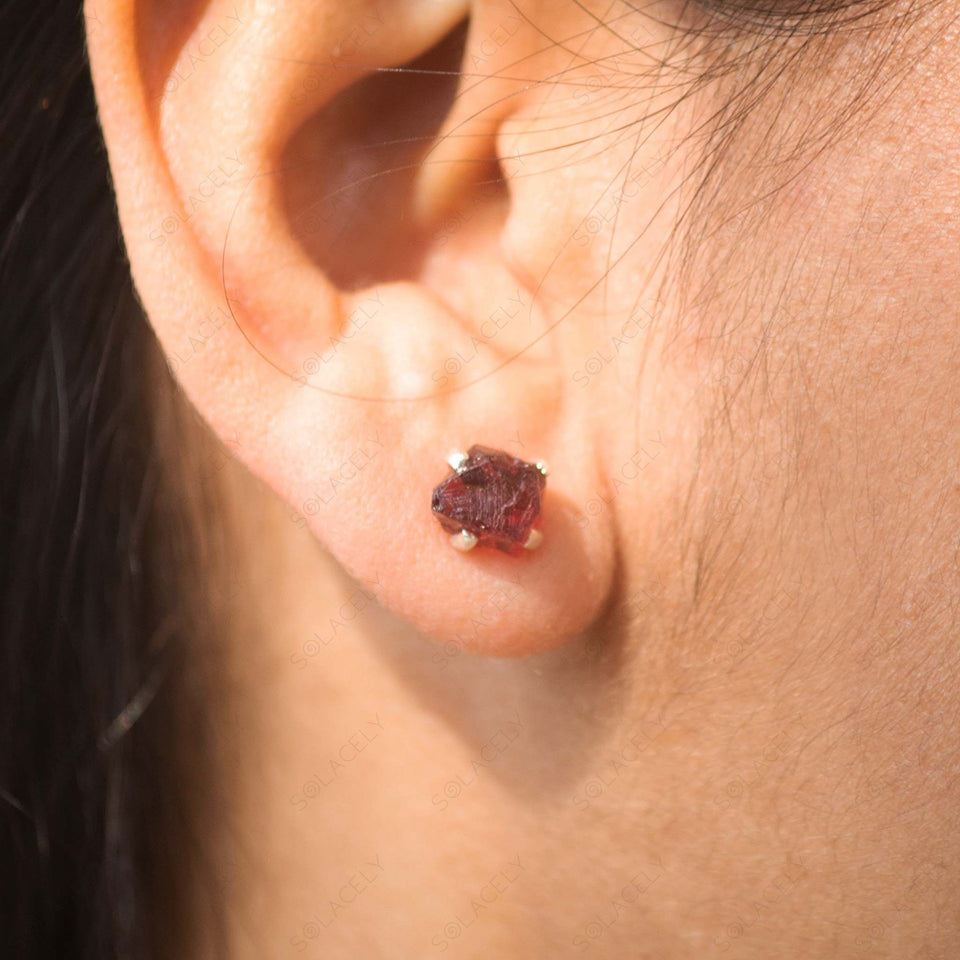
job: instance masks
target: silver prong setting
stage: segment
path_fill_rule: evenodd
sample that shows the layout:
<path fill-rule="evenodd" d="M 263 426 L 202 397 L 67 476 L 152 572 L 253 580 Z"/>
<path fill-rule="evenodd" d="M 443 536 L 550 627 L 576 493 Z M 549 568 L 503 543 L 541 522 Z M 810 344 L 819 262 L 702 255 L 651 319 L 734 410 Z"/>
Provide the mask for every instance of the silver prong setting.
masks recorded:
<path fill-rule="evenodd" d="M 546 478 L 549 474 L 549 466 L 547 462 L 542 460 L 540 460 L 535 463 L 535 465 L 538 471 Z"/>
<path fill-rule="evenodd" d="M 531 551 L 536 549 L 543 543 L 543 535 L 538 529 L 531 529 L 524 544 L 524 549 Z"/>
<path fill-rule="evenodd" d="M 455 534 L 450 537 L 450 542 L 453 548 L 460 552 L 466 553 L 473 549 L 478 544 L 478 538 L 463 528 L 459 533 Z"/>
<path fill-rule="evenodd" d="M 447 456 L 447 462 L 453 470 L 459 472 L 459 471 L 463 464 L 468 458 L 467 454 L 461 451 L 456 451 Z"/>

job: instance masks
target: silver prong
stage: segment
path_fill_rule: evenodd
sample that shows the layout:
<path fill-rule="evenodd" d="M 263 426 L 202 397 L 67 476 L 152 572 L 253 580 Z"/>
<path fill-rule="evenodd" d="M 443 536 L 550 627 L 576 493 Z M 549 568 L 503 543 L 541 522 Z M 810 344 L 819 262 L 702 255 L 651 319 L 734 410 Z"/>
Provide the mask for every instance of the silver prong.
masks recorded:
<path fill-rule="evenodd" d="M 531 529 L 524 545 L 525 550 L 535 550 L 543 543 L 543 535 L 538 529 Z"/>
<path fill-rule="evenodd" d="M 451 545 L 457 550 L 461 552 L 467 552 L 473 549 L 477 545 L 478 541 L 477 537 L 465 530 L 461 530 L 459 533 L 451 536 L 450 541 Z"/>
<path fill-rule="evenodd" d="M 545 478 L 549 473 L 549 466 L 546 461 L 541 460 L 536 462 L 535 466 Z"/>
<path fill-rule="evenodd" d="M 450 454 L 447 458 L 447 462 L 454 471 L 458 471 L 462 465 L 468 458 L 466 453 L 457 451 Z"/>

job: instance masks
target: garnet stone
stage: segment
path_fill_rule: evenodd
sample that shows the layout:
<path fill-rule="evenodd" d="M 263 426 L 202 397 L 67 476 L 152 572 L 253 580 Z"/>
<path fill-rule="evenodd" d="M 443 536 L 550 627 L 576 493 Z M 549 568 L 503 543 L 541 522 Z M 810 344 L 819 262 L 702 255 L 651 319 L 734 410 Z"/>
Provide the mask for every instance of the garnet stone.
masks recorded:
<path fill-rule="evenodd" d="M 523 548 L 531 549 L 539 543 L 540 535 L 533 528 L 540 514 L 541 494 L 546 484 L 546 465 L 526 462 L 501 451 L 474 444 L 465 456 L 450 458 L 455 472 L 435 488 L 432 495 L 432 510 L 445 530 L 454 535 L 453 542 L 462 551 L 476 545 L 491 546 L 512 554 L 522 552 Z"/>

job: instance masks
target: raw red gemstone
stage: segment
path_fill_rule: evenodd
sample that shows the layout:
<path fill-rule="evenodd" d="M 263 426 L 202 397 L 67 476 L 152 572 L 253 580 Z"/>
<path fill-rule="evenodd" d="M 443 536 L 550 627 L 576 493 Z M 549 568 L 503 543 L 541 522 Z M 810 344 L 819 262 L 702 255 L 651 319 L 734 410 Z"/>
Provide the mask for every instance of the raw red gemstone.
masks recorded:
<path fill-rule="evenodd" d="M 464 529 L 478 538 L 478 546 L 492 546 L 509 553 L 520 552 L 540 514 L 542 492 L 547 479 L 537 466 L 500 451 L 474 444 L 468 451 L 467 457 L 456 472 L 438 485 L 432 494 L 432 508 L 442 527 L 453 535 Z"/>

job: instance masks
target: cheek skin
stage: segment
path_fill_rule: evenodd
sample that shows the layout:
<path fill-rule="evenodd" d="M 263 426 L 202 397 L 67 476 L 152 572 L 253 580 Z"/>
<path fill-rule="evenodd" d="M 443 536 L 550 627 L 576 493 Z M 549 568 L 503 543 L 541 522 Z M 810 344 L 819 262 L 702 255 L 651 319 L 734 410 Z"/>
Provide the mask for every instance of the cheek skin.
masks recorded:
<path fill-rule="evenodd" d="M 878 709 L 903 681 L 863 656 L 879 636 L 897 636 L 896 661 L 906 677 L 928 656 L 945 649 L 945 597 L 917 613 L 905 599 L 926 580 L 957 582 L 950 558 L 959 517 L 956 493 L 958 418 L 957 252 L 960 248 L 956 170 L 960 151 L 957 96 L 960 80 L 955 49 L 942 49 L 922 59 L 918 44 L 884 69 L 901 85 L 875 91 L 843 125 L 837 120 L 858 84 L 841 70 L 826 81 L 799 71 L 785 80 L 783 101 L 776 92 L 759 105 L 724 152 L 716 202 L 697 225 L 706 241 L 691 245 L 692 257 L 682 276 L 692 282 L 682 323 L 697 334 L 679 344 L 673 356 L 693 377 L 699 411 L 698 474 L 688 479 L 698 508 L 689 518 L 688 534 L 701 537 L 700 555 L 717 565 L 715 603 L 743 588 L 746 607 L 737 617 L 752 623 L 783 588 L 811 601 L 801 631 L 793 618 L 777 639 L 843 700 L 863 684 Z M 790 104 L 805 100 L 834 106 L 798 125 Z M 921 96 L 931 71 L 944 92 L 935 103 Z M 836 673 L 836 658 L 850 670 Z"/>
<path fill-rule="evenodd" d="M 660 426 L 671 441 L 667 465 L 618 514 L 622 524 L 654 526 L 656 547 L 633 584 L 666 583 L 633 624 L 634 726 L 645 718 L 656 692 L 684 690 L 684 709 L 672 712 L 644 770 L 623 792 L 646 806 L 644 862 L 665 850 L 677 803 L 702 815 L 681 845 L 686 866 L 664 878 L 657 904 L 676 898 L 685 908 L 665 917 L 662 929 L 715 929 L 744 956 L 766 956 L 753 903 L 778 876 L 791 905 L 764 914 L 813 938 L 831 936 L 830 919 L 851 921 L 847 957 L 869 948 L 895 956 L 894 926 L 911 956 L 935 926 L 935 906 L 958 879 L 941 865 L 958 851 L 952 824 L 959 793 L 949 780 L 960 759 L 947 718 L 959 709 L 954 629 L 960 585 L 955 559 L 960 465 L 960 335 L 956 324 L 960 129 L 960 60 L 955 45 L 930 55 L 907 73 L 888 64 L 901 86 L 864 103 L 843 129 L 830 130 L 857 84 L 841 71 L 825 80 L 799 71 L 789 78 L 789 102 L 814 100 L 824 107 L 778 135 L 775 99 L 759 104 L 724 153 L 718 192 L 687 234 L 683 272 L 667 277 L 663 346 L 637 357 L 640 400 L 628 416 Z M 688 891 L 706 886 L 729 897 L 729 906 L 697 916 Z M 730 864 L 769 863 L 737 891 Z M 624 205 L 621 226 L 639 236 L 648 221 Z M 945 92 L 936 103 L 923 100 L 927 72 Z M 876 857 L 908 866 L 863 876 Z M 915 874 L 924 903 L 902 899 Z M 623 823 L 622 842 L 637 845 L 636 835 Z M 785 880 L 772 865 L 781 851 Z M 617 425 L 626 432 L 628 414 L 620 410 Z"/>

